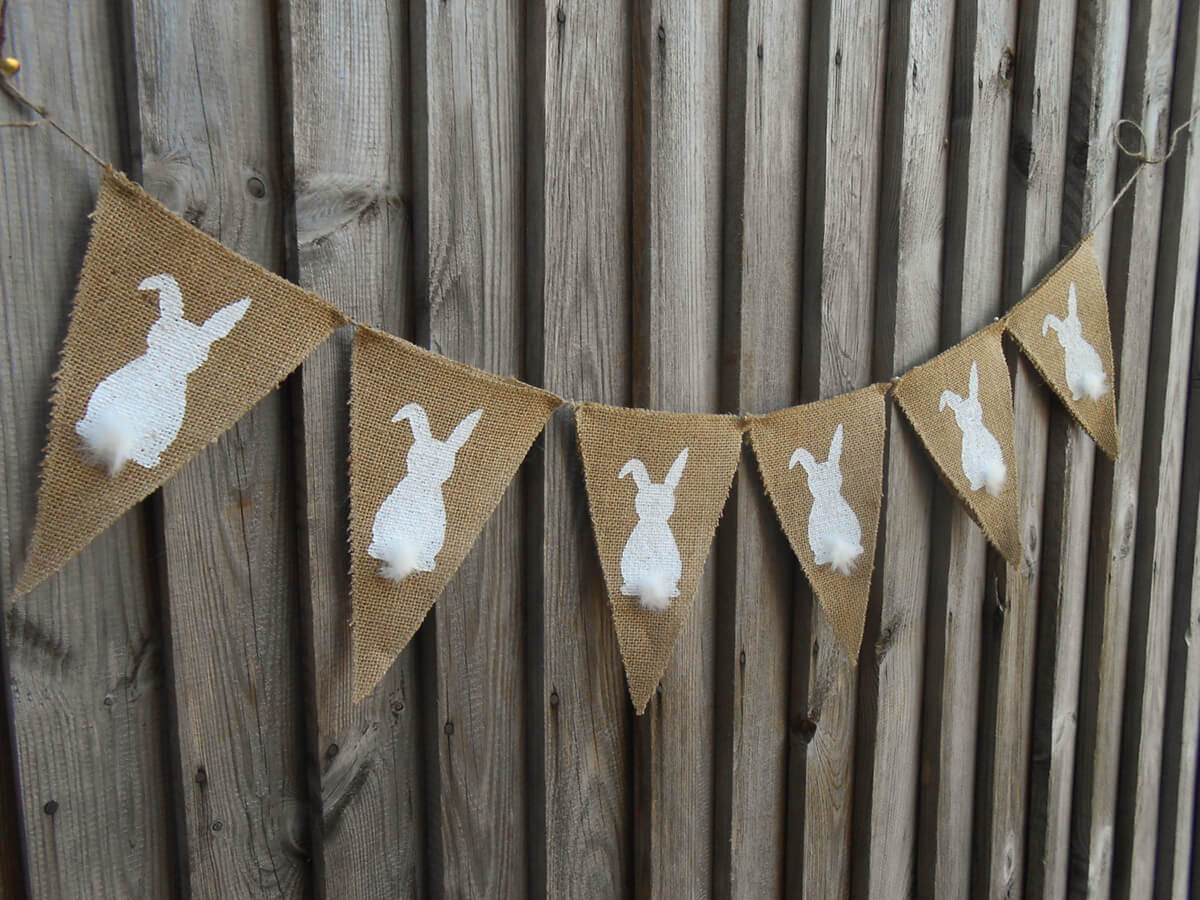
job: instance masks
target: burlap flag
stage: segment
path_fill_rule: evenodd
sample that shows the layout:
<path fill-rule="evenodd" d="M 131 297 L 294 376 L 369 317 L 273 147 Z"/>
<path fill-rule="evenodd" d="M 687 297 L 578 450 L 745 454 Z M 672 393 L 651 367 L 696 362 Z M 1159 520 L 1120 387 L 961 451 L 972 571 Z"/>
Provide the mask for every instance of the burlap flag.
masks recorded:
<path fill-rule="evenodd" d="M 576 408 L 577 431 L 592 521 L 632 702 L 638 714 L 643 713 L 669 662 L 677 637 L 691 609 L 717 524 L 729 492 L 740 455 L 742 426 L 735 416 L 662 413 L 585 403 Z"/>
<path fill-rule="evenodd" d="M 1114 366 L 1107 300 L 1102 277 L 1089 237 L 1008 314 L 1007 327 L 1026 355 L 1071 413 L 1109 457 L 1116 458 L 1119 447 L 1114 386 Z"/>
<path fill-rule="evenodd" d="M 1002 346 L 1004 326 L 999 321 L 902 376 L 895 385 L 895 397 L 941 473 L 993 545 L 1016 567 L 1021 564 L 1017 479 L 1013 441 L 1013 410 L 1010 377 Z"/>
<path fill-rule="evenodd" d="M 103 175 L 97 209 L 57 376 L 32 545 L 16 592 L 25 594 L 49 577 L 124 513 L 177 473 L 187 461 L 228 429 L 345 321 L 342 314 L 320 299 L 225 248 L 163 206 L 123 176 L 110 170 Z"/>
<path fill-rule="evenodd" d="M 830 623 L 853 661 L 857 661 L 868 605 L 881 500 L 886 429 L 885 385 L 876 385 L 855 392 L 753 418 L 749 433 L 764 485 L 790 543 Z"/>
<path fill-rule="evenodd" d="M 368 695 L 403 650 L 471 548 L 548 418 L 563 401 L 550 393 L 458 363 L 381 332 L 360 328 L 355 334 L 352 357 L 350 465 L 354 702 Z"/>

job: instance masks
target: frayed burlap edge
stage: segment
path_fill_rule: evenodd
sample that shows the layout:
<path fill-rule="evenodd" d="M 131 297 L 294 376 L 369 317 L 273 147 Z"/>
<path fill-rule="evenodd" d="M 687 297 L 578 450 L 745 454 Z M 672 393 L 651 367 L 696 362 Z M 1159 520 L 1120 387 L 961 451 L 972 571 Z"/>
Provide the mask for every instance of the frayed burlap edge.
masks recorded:
<path fill-rule="evenodd" d="M 331 314 L 331 324 L 326 339 L 338 328 L 351 322 L 341 310 L 318 295 L 306 290 L 230 249 L 171 210 L 113 166 L 107 164 L 102 173 L 95 207 L 87 217 L 92 226 L 73 291 L 64 338 L 58 349 L 58 363 L 51 377 L 50 406 L 51 414 L 47 421 L 38 470 L 38 489 L 35 508 L 35 523 L 22 565 L 21 574 L 9 598 L 13 602 L 35 590 L 55 575 L 131 509 L 142 502 L 178 473 L 178 469 L 160 483 L 138 494 L 129 507 L 89 530 L 78 552 L 51 569 L 44 569 L 31 574 L 32 551 L 37 539 L 54 422 L 59 410 L 62 394 L 61 377 L 65 362 L 66 338 L 71 332 L 77 309 L 76 299 L 81 291 L 87 260 L 92 253 L 98 230 L 98 217 L 105 213 L 106 189 L 134 194 L 139 202 L 148 203 L 161 214 L 170 217 L 188 229 L 197 240 L 215 250 L 241 258 L 266 278 L 284 285 L 288 290 L 306 295 L 308 299 Z M 275 390 L 312 354 L 319 342 L 293 365 L 274 385 Z M 255 401 L 237 412 L 238 420 L 260 401 Z M 190 460 L 204 450 L 202 446 Z"/>

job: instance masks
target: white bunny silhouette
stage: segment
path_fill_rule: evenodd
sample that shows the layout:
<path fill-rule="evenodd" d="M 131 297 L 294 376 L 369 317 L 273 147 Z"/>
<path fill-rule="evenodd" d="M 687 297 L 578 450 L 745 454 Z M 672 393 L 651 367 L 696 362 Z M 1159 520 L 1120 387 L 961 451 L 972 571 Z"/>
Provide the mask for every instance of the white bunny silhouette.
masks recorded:
<path fill-rule="evenodd" d="M 817 565 L 828 564 L 832 570 L 844 575 L 850 575 L 858 558 L 862 553 L 860 523 L 852 508 L 841 494 L 842 478 L 840 465 L 843 437 L 843 425 L 839 422 L 832 437 L 827 460 L 819 464 L 805 448 L 798 448 L 793 452 L 789 464 L 789 470 L 800 463 L 807 473 L 809 491 L 814 496 L 808 522 L 808 541 Z"/>
<path fill-rule="evenodd" d="M 106 377 L 92 392 L 84 417 L 77 422 L 74 429 L 82 440 L 86 456 L 94 463 L 105 466 L 112 477 L 130 460 L 147 469 L 158 465 L 162 454 L 178 436 L 186 410 L 187 377 L 207 360 L 212 343 L 226 336 L 243 317 L 252 300 L 244 298 L 217 310 L 200 326 L 183 318 L 183 301 L 178 283 L 167 273 L 144 278 L 138 290 L 158 290 L 160 316 L 146 334 L 147 351 Z"/>
<path fill-rule="evenodd" d="M 1068 314 L 1065 320 L 1048 313 L 1043 320 L 1042 333 L 1045 338 L 1049 329 L 1054 330 L 1064 353 L 1066 379 L 1074 401 L 1084 399 L 1097 400 L 1108 392 L 1107 379 L 1100 356 L 1093 347 L 1083 336 L 1082 325 L 1077 313 L 1076 283 L 1070 282 L 1067 300 Z"/>
<path fill-rule="evenodd" d="M 978 398 L 979 386 L 977 363 L 973 360 L 970 372 L 968 397 L 964 398 L 949 390 L 943 391 L 939 404 L 939 413 L 949 406 L 954 410 L 956 422 L 962 433 L 961 465 L 972 490 L 976 491 L 985 488 L 992 496 L 999 496 L 1007 480 L 1007 469 L 1000 444 L 983 423 L 983 410 Z"/>
<path fill-rule="evenodd" d="M 445 442 L 432 438 L 426 412 L 420 404 L 414 402 L 406 405 L 393 416 L 392 423 L 408 420 L 414 440 L 406 456 L 407 472 L 380 507 L 373 521 L 373 539 L 367 550 L 368 555 L 381 561 L 379 574 L 398 583 L 413 573 L 434 571 L 436 557 L 444 545 L 446 517 L 442 486 L 453 473 L 457 451 L 465 444 L 482 416 L 483 409 L 475 410 L 458 423 Z"/>
<path fill-rule="evenodd" d="M 618 479 L 631 475 L 637 486 L 635 506 L 639 519 L 626 542 L 621 559 L 622 584 L 621 593 L 626 596 L 636 596 L 643 607 L 655 611 L 667 610 L 671 598 L 679 596 L 678 583 L 681 576 L 681 561 L 679 551 L 668 521 L 675 508 L 674 491 L 682 476 L 689 450 L 685 447 L 673 462 L 662 484 L 652 483 L 643 461 L 636 458 L 628 460 L 619 472 Z"/>

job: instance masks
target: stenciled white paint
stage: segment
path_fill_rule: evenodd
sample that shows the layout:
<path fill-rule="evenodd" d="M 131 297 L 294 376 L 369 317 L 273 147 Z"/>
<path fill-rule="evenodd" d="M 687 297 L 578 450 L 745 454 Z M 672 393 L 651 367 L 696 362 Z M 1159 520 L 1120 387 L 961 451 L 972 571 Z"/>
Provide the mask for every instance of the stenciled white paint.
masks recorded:
<path fill-rule="evenodd" d="M 406 456 L 407 471 L 377 511 L 373 524 L 373 539 L 367 550 L 368 555 L 380 561 L 379 575 L 398 583 L 415 572 L 432 572 L 435 568 L 437 555 L 445 543 L 446 513 L 442 486 L 452 475 L 458 450 L 466 443 L 482 416 L 484 410 L 476 409 L 459 422 L 445 441 L 433 439 L 425 409 L 414 401 L 402 407 L 392 418 L 392 422 L 408 421 L 414 440 Z"/>
<path fill-rule="evenodd" d="M 91 393 L 84 417 L 74 427 L 82 442 L 84 455 L 92 463 L 106 467 L 110 476 L 116 475 L 130 460 L 147 469 L 160 464 L 162 454 L 177 438 L 186 412 L 187 378 L 207 360 L 212 343 L 228 335 L 248 310 L 252 300 L 244 298 L 215 311 L 201 326 L 184 319 L 181 289 L 170 274 L 158 274 L 142 280 L 138 290 L 158 290 L 160 315 L 147 334 L 147 351 L 105 378 Z"/>
<path fill-rule="evenodd" d="M 838 423 L 832 438 L 826 461 L 818 463 L 807 449 L 798 447 L 790 457 L 789 470 L 799 463 L 807 473 L 809 490 L 813 499 L 808 521 L 808 541 L 816 563 L 844 575 L 850 575 L 858 558 L 863 552 L 860 523 L 851 506 L 841 494 L 843 478 L 840 469 L 840 459 L 843 443 L 843 424 Z"/>
<path fill-rule="evenodd" d="M 674 492 L 681 479 L 690 449 L 685 447 L 671 465 L 662 484 L 652 482 L 643 461 L 636 458 L 628 460 L 618 474 L 619 480 L 631 474 L 637 487 L 635 506 L 639 519 L 625 544 L 621 559 L 622 595 L 637 597 L 643 607 L 655 611 L 667 610 L 671 599 L 679 596 L 678 582 L 681 576 L 681 560 L 677 544 L 668 522 L 675 508 Z"/>
<path fill-rule="evenodd" d="M 1042 333 L 1045 338 L 1049 330 L 1053 329 L 1064 352 L 1064 362 L 1067 384 L 1072 393 L 1072 399 L 1078 401 L 1083 399 L 1098 400 L 1108 392 L 1107 378 L 1100 355 L 1084 337 L 1081 322 L 1078 316 L 1076 287 L 1075 282 L 1070 282 L 1067 300 L 1068 312 L 1066 319 L 1061 319 L 1052 314 L 1047 314 L 1043 320 Z"/>
<path fill-rule="evenodd" d="M 992 496 L 998 496 L 1002 491 L 1007 479 L 1007 469 L 999 442 L 984 424 L 982 407 L 979 398 L 979 380 L 977 363 L 973 360 L 969 375 L 968 396 L 964 398 L 949 390 L 943 391 L 939 404 L 939 411 L 944 411 L 947 405 L 953 409 L 956 422 L 962 433 L 961 462 L 963 471 L 969 482 L 972 491 L 986 489 Z"/>

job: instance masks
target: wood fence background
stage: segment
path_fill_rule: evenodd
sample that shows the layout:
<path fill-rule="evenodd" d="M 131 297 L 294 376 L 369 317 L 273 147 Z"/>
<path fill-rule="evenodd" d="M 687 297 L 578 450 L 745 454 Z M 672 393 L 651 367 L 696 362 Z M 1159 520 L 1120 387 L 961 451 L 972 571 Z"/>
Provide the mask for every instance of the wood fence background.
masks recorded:
<path fill-rule="evenodd" d="M 340 333 L 237 426 L 37 593 L 4 610 L 0 739 L 0 895 L 7 897 L 612 897 L 1186 896 L 1189 890 L 1200 704 L 1200 464 L 1200 331 L 1193 327 L 1200 246 L 1200 154 L 1187 138 L 1167 165 L 1148 170 L 1096 236 L 1110 292 L 1123 456 L 1106 461 L 1012 351 L 1025 565 L 1007 568 L 938 483 L 906 424 L 890 415 L 886 499 L 867 634 L 857 670 L 837 647 L 763 498 L 752 458 L 745 457 L 693 612 L 648 715 L 632 714 L 594 550 L 569 410 L 556 415 L 464 567 L 379 691 L 357 709 L 349 705 L 346 464 L 348 333 Z M 166 203 L 231 248 L 323 294 L 355 316 L 492 371 L 516 375 L 570 397 L 687 411 L 761 411 L 846 391 L 906 370 L 1010 307 L 1087 229 L 1134 167 L 1112 141 L 1120 116 L 1143 123 L 1155 154 L 1200 101 L 1200 0 L 434 0 L 369 4 L 340 0 L 10 0 L 4 53 L 22 58 L 17 84 Z M 0 131 L 2 533 L 0 587 L 7 598 L 29 541 L 50 389 L 98 184 L 96 167 L 46 128 Z"/>

